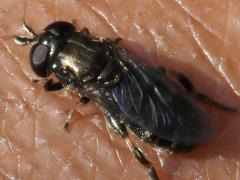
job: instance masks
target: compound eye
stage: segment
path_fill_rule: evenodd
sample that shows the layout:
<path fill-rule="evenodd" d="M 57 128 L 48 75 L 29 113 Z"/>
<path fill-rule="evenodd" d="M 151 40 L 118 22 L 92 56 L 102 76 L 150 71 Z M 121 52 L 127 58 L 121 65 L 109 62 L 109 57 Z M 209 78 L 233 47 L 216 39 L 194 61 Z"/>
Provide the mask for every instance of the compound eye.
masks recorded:
<path fill-rule="evenodd" d="M 41 44 L 36 44 L 32 46 L 30 56 L 30 63 L 33 70 L 38 76 L 43 77 L 47 77 L 48 75 L 48 71 L 47 67 L 48 63 L 49 48 L 49 47 L 46 46 Z"/>

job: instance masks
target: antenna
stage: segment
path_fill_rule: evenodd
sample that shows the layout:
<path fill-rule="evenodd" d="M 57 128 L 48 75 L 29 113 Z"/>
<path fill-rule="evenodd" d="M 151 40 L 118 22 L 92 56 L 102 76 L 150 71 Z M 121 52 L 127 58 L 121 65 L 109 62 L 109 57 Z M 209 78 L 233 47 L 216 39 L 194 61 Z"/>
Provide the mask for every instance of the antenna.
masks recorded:
<path fill-rule="evenodd" d="M 23 11 L 23 18 L 22 16 L 23 26 L 24 30 L 33 38 L 35 39 L 37 35 L 36 34 L 30 26 L 28 26 L 25 20 L 26 9 L 25 0 L 23 0 L 24 4 Z"/>
<path fill-rule="evenodd" d="M 25 8 L 26 10 L 25 0 L 23 0 L 24 4 L 23 9 L 23 18 L 22 16 L 23 26 L 24 30 L 28 33 L 28 36 L 29 34 L 31 38 L 16 36 L 15 36 L 14 40 L 16 44 L 21 45 L 26 45 L 34 41 L 37 37 L 37 35 L 30 26 L 28 26 L 25 20 Z"/>

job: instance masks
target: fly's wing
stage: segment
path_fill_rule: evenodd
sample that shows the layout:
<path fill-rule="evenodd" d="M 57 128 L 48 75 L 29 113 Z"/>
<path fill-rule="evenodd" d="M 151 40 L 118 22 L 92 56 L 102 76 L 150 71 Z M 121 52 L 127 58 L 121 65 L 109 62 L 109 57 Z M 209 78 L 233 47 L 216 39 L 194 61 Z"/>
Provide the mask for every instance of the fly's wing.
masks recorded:
<path fill-rule="evenodd" d="M 106 97 L 102 96 L 112 102 L 102 103 L 103 107 L 111 111 L 112 108 L 113 113 L 120 115 L 124 119 L 125 123 L 132 123 L 145 129 L 151 132 L 155 135 L 166 140 L 180 144 L 189 145 L 194 145 L 205 142 L 207 141 L 212 131 L 211 126 L 203 110 L 192 97 L 185 92 L 162 71 L 154 68 L 147 67 L 138 62 L 135 56 L 131 55 L 125 50 L 119 48 L 116 52 L 116 61 L 118 61 L 122 64 L 124 71 L 121 77 L 121 81 L 117 86 L 109 87 L 106 91 Z"/>

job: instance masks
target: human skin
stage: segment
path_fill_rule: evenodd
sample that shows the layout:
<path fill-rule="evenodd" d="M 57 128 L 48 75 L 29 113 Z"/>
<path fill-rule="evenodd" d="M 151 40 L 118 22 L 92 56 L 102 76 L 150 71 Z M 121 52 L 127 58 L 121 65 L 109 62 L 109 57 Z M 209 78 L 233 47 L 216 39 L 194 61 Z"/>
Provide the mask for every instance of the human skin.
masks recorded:
<path fill-rule="evenodd" d="M 17 46 L 12 39 L 14 35 L 27 35 L 22 29 L 23 19 L 23 10 L 25 4 L 25 20 L 38 34 L 48 24 L 57 20 L 65 20 L 74 23 L 79 31 L 83 27 L 89 28 L 90 32 L 96 36 L 112 38 L 122 37 L 121 45 L 154 66 L 164 66 L 182 73 L 189 77 L 198 91 L 203 92 L 212 98 L 227 105 L 239 108 L 240 83 L 239 62 L 240 53 L 239 4 L 238 0 L 215 0 L 207 1 L 177 0 L 173 1 L 165 0 L 131 0 L 124 2 L 120 0 L 105 1 L 101 0 L 78 1 L 74 0 L 37 0 L 33 1 L 11 0 L 2 0 L 0 8 L 0 75 L 1 79 L 0 96 L 0 179 L 123 179 L 148 179 L 148 172 L 134 157 L 126 145 L 124 140 L 112 131 L 108 126 L 101 110 L 94 102 L 78 107 L 68 132 L 63 128 L 67 115 L 67 111 L 74 108 L 79 99 L 78 95 L 68 91 L 62 91 L 50 93 L 44 91 L 41 84 L 32 83 L 32 79 L 40 79 L 32 71 L 29 64 L 29 56 L 30 46 Z M 175 153 L 171 154 L 160 150 L 140 141 L 134 134 L 130 133 L 132 139 L 154 166 L 161 179 L 219 179 L 239 179 L 240 143 L 239 139 L 240 133 L 240 113 L 230 113 L 202 103 L 214 128 L 214 133 L 208 143 L 199 146 L 191 152 L 183 154 Z"/>

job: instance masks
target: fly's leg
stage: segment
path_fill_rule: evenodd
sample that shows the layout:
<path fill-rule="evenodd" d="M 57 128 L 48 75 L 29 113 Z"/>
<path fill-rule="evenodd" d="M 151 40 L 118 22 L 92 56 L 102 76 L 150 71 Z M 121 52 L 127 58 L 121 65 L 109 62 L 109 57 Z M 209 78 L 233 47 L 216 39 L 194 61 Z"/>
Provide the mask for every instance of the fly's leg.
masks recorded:
<path fill-rule="evenodd" d="M 196 147 L 193 145 L 183 145 L 173 142 L 172 142 L 170 146 L 168 147 L 168 151 L 169 149 L 171 153 L 178 152 L 180 152 L 185 153 L 190 152 Z M 159 142 L 163 141 L 164 143 L 164 140 L 160 140 Z"/>
<path fill-rule="evenodd" d="M 33 80 L 34 83 L 42 83 L 45 85 L 43 86 L 45 91 L 51 91 L 49 92 L 53 91 L 57 91 L 60 90 L 64 88 L 60 82 L 53 82 L 53 80 L 51 79 L 42 79 L 38 80 Z"/>
<path fill-rule="evenodd" d="M 29 44 L 35 40 L 31 38 L 19 37 L 21 36 L 15 36 L 14 40 L 16 44 L 23 46 Z"/>
<path fill-rule="evenodd" d="M 85 27 L 86 28 L 84 28 L 79 32 L 87 36 L 91 36 L 90 35 L 89 29 Z"/>
<path fill-rule="evenodd" d="M 60 83 L 62 82 L 53 82 L 53 80 L 51 79 L 47 81 L 44 85 L 45 86 L 43 86 L 45 91 L 56 91 L 60 90 L 64 88 L 62 84 Z"/>
<path fill-rule="evenodd" d="M 104 42 L 109 43 L 110 47 L 111 46 L 113 42 L 115 44 L 119 44 L 119 42 L 123 39 L 119 37 L 118 37 L 114 40 L 108 38 L 104 39 Z"/>
<path fill-rule="evenodd" d="M 35 40 L 37 36 L 37 35 L 30 26 L 28 26 L 24 21 L 23 27 L 26 32 L 32 37 L 30 38 L 23 37 L 17 36 L 15 36 L 14 40 L 16 44 L 21 45 L 25 45 L 29 44 Z"/>
<path fill-rule="evenodd" d="M 64 88 L 60 82 L 58 82 L 54 83 L 52 79 L 42 79 L 38 80 L 33 80 L 33 82 L 38 83 L 44 83 L 44 89 L 49 92 L 56 91 L 60 90 Z M 70 123 L 71 123 L 72 118 L 74 115 L 77 109 L 77 106 L 80 104 L 87 104 L 90 100 L 89 98 L 85 97 L 81 97 L 80 100 L 80 102 L 76 104 L 76 106 L 71 110 L 67 112 L 67 117 L 65 121 L 64 128 L 67 132 L 68 131 Z"/>
<path fill-rule="evenodd" d="M 107 113 L 105 113 L 110 126 L 114 129 L 114 131 L 120 135 L 125 139 L 128 146 L 128 147 L 134 155 L 139 162 L 147 168 L 149 172 L 149 176 L 150 176 L 152 180 L 156 180 L 160 179 L 158 177 L 155 169 L 149 161 L 147 160 L 139 149 L 139 148 L 136 147 L 129 137 L 125 126 L 119 119 L 114 117 L 111 113 L 105 112 Z"/>
<path fill-rule="evenodd" d="M 117 37 L 114 41 L 115 44 L 119 44 L 119 43 L 122 39 L 123 38 Z"/>
<path fill-rule="evenodd" d="M 155 169 L 150 162 L 146 159 L 142 153 L 133 143 L 129 137 L 126 137 L 126 142 L 129 148 L 133 153 L 137 160 L 148 169 L 149 172 L 148 172 L 151 179 L 152 180 L 159 180 L 158 176 Z"/>
<path fill-rule="evenodd" d="M 44 83 L 44 88 L 45 90 L 50 92 L 52 91 L 56 91 L 60 90 L 64 88 L 60 82 L 58 82 L 54 83 L 52 79 L 43 79 L 39 80 L 33 80 L 33 82 L 38 83 Z M 69 127 L 69 126 L 71 122 L 72 118 L 74 115 L 76 111 L 78 105 L 81 104 L 87 104 L 90 100 L 89 98 L 85 97 L 81 97 L 80 100 L 80 102 L 76 104 L 76 106 L 71 110 L 67 112 L 68 115 L 65 121 L 64 128 L 67 132 Z"/>
<path fill-rule="evenodd" d="M 68 111 L 67 115 L 68 113 L 68 115 L 65 121 L 64 128 L 67 132 L 68 130 L 70 125 L 73 117 L 76 111 L 79 104 L 84 104 L 84 105 L 88 103 L 90 100 L 89 98 L 85 97 L 81 97 L 80 102 L 76 104 L 76 105 L 72 110 Z"/>
<path fill-rule="evenodd" d="M 90 99 L 88 97 L 84 97 L 84 96 L 80 98 L 80 103 L 86 105 L 89 101 L 90 103 Z"/>
<path fill-rule="evenodd" d="M 120 122 L 119 118 L 114 117 L 111 113 L 107 112 L 105 112 L 105 113 L 108 123 L 113 130 L 122 137 L 124 138 L 128 136 L 127 129 L 126 131 L 126 126 L 122 123 Z"/>
<path fill-rule="evenodd" d="M 171 71 L 170 73 L 177 78 L 178 81 L 183 85 L 187 92 L 191 94 L 192 96 L 198 100 L 214 106 L 221 109 L 226 111 L 233 112 L 237 111 L 238 110 L 232 107 L 229 107 L 217 102 L 214 100 L 210 98 L 206 95 L 200 92 L 197 92 L 194 87 L 191 81 L 184 75 L 183 74 Z"/>
<path fill-rule="evenodd" d="M 192 83 L 185 75 L 176 73 L 176 77 L 177 79 L 187 91 L 188 93 L 193 94 L 195 93 L 195 90 Z"/>
<path fill-rule="evenodd" d="M 34 39 L 38 36 L 37 35 L 30 26 L 28 26 L 24 21 L 23 27 L 26 32 Z"/>
<path fill-rule="evenodd" d="M 226 111 L 232 112 L 236 112 L 237 110 L 236 108 L 232 107 L 226 106 L 213 100 L 206 95 L 202 93 L 198 92 L 197 91 L 194 95 L 194 97 L 195 97 L 199 100 L 214 106 Z"/>

